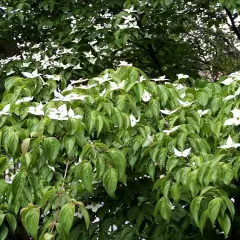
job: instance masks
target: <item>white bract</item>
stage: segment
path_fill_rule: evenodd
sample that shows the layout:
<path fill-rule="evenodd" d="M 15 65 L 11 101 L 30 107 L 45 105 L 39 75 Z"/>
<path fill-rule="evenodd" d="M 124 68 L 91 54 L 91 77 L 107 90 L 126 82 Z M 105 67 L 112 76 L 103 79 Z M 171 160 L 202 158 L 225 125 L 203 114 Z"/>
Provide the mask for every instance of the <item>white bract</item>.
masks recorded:
<path fill-rule="evenodd" d="M 148 91 L 144 90 L 142 97 L 142 101 L 147 102 L 151 99 L 151 95 Z"/>
<path fill-rule="evenodd" d="M 227 101 L 234 98 L 239 95 L 240 95 L 240 86 L 235 93 L 236 94 L 230 95 L 228 96 L 223 99 L 223 101 Z"/>
<path fill-rule="evenodd" d="M 123 88 L 125 84 L 125 80 L 123 81 L 122 82 L 118 84 L 114 82 L 109 82 L 110 84 L 110 90 L 115 90 L 122 89 Z"/>
<path fill-rule="evenodd" d="M 187 157 L 191 152 L 191 148 L 186 149 L 183 151 L 182 152 L 178 150 L 175 148 L 174 149 L 174 153 L 176 157 Z"/>
<path fill-rule="evenodd" d="M 29 108 L 28 112 L 34 115 L 40 115 L 38 116 L 43 115 L 44 115 L 43 106 L 41 102 L 38 106 L 34 107 L 33 106 L 29 107 Z"/>
<path fill-rule="evenodd" d="M 111 78 L 110 78 L 108 73 L 105 74 L 101 77 L 95 77 L 94 80 L 98 81 L 99 84 L 101 84 L 107 81 L 111 80 Z"/>
<path fill-rule="evenodd" d="M 156 82 L 161 81 L 170 80 L 168 79 L 167 79 L 165 75 L 163 76 L 159 76 L 161 77 L 150 79 Z"/>
<path fill-rule="evenodd" d="M 80 218 L 80 220 L 83 216 L 82 213 L 78 211 L 79 212 L 75 212 L 74 215 L 76 217 Z"/>
<path fill-rule="evenodd" d="M 131 114 L 129 118 L 130 118 L 130 123 L 133 128 L 140 120 L 140 117 L 137 119 Z"/>
<path fill-rule="evenodd" d="M 240 125 L 240 110 L 238 109 L 234 109 L 231 111 L 233 114 L 233 118 L 228 119 L 225 121 L 224 126 L 235 125 Z"/>
<path fill-rule="evenodd" d="M 26 72 L 22 72 L 23 75 L 28 78 L 35 78 L 41 76 L 41 74 L 39 74 L 37 69 L 31 73 Z"/>
<path fill-rule="evenodd" d="M 3 115 L 9 115 L 10 113 L 9 114 L 10 106 L 12 105 L 8 104 L 4 106 L 4 107 L 0 112 L 0 116 Z"/>
<path fill-rule="evenodd" d="M 230 135 L 229 135 L 225 145 L 223 145 L 217 148 L 227 149 L 230 148 L 236 148 L 240 146 L 240 143 L 234 143 Z"/>
<path fill-rule="evenodd" d="M 116 66 L 131 66 L 133 65 L 125 61 L 120 61 L 120 64 Z"/>
<path fill-rule="evenodd" d="M 211 110 L 209 109 L 205 109 L 207 110 L 198 110 L 197 112 L 199 113 L 200 117 L 201 117 L 206 114 Z"/>
<path fill-rule="evenodd" d="M 61 79 L 60 76 L 61 75 L 44 75 L 44 77 L 46 77 L 48 79 L 53 79 L 51 80 L 59 81 Z"/>
<path fill-rule="evenodd" d="M 23 102 L 29 102 L 34 98 L 32 97 L 25 97 L 16 101 L 16 104 L 19 104 Z"/>
<path fill-rule="evenodd" d="M 187 101 L 185 102 L 179 99 L 177 99 L 181 106 L 186 107 L 187 107 L 193 104 L 193 102 L 189 102 Z"/>
<path fill-rule="evenodd" d="M 180 79 L 184 79 L 189 78 L 189 75 L 180 74 L 176 74 L 179 80 Z"/>
<path fill-rule="evenodd" d="M 93 213 L 94 211 L 96 213 L 98 209 L 102 207 L 104 205 L 100 204 L 91 204 L 86 206 L 87 209 L 91 209 Z"/>
<path fill-rule="evenodd" d="M 170 133 L 174 132 L 181 126 L 176 126 L 171 129 L 169 130 L 164 130 L 162 131 L 168 135 L 170 135 Z"/>
<path fill-rule="evenodd" d="M 177 109 L 171 111 L 171 110 L 164 109 L 166 110 L 161 110 L 159 111 L 166 115 L 169 115 L 174 113 L 179 110 Z"/>

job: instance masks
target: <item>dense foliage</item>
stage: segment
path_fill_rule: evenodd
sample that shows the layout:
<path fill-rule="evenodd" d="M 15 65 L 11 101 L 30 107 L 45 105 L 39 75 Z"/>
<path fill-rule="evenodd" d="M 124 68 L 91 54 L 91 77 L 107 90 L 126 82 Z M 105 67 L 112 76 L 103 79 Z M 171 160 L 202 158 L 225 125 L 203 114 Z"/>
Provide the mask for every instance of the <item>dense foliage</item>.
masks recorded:
<path fill-rule="evenodd" d="M 34 71 L 37 67 L 42 73 L 49 74 L 49 72 L 63 75 L 67 80 L 82 77 L 91 77 L 95 76 L 107 68 L 115 67 L 123 60 L 127 61 L 146 72 L 151 77 L 166 75 L 173 80 L 178 72 L 189 74 L 195 78 L 202 74 L 215 81 L 219 75 L 231 73 L 239 69 L 239 51 L 235 45 L 240 38 L 240 33 L 238 29 L 238 23 L 234 21 L 238 15 L 231 10 L 236 6 L 229 1 L 224 5 L 216 1 L 199 0 L 195 1 L 183 0 L 144 0 L 140 1 L 132 0 L 125 1 L 121 0 L 78 1 L 52 0 L 2 0 L 0 24 L 2 30 L 0 36 L 0 52 L 2 60 L 1 75 L 4 82 L 4 75 L 10 75 L 14 73 L 20 75 L 22 71 Z M 234 20 L 228 25 L 226 10 L 227 5 L 229 15 Z"/>
<path fill-rule="evenodd" d="M 55 76 L 50 77 L 40 76 L 33 78 L 9 77 L 5 84 L 5 91 L 1 106 L 1 166 L 1 224 L 0 233 L 1 239 L 5 239 L 7 235 L 27 239 L 22 232 L 22 225 L 34 239 L 83 239 L 202 239 L 202 235 L 207 239 L 220 239 L 237 233 L 233 226 L 239 224 L 238 218 L 239 190 L 238 184 L 240 163 L 239 158 L 239 102 L 239 73 L 233 74 L 221 83 L 212 83 L 202 80 L 195 81 L 185 75 L 178 75 L 179 79 L 173 84 L 168 83 L 160 85 L 148 79 L 142 71 L 133 67 L 123 67 L 116 70 L 107 70 L 98 77 L 90 79 L 85 86 L 81 81 L 61 91 L 59 87 L 64 80 Z"/>

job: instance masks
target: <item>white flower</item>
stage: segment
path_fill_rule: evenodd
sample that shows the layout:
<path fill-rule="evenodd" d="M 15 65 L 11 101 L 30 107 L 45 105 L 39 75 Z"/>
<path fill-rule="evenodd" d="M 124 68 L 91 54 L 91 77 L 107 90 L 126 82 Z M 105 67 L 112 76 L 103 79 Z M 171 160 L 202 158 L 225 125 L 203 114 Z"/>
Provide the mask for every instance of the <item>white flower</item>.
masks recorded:
<path fill-rule="evenodd" d="M 234 79 L 230 77 L 231 78 L 227 78 L 223 81 L 221 83 L 225 85 L 230 85 L 233 81 L 234 83 Z"/>
<path fill-rule="evenodd" d="M 15 71 L 11 69 L 10 71 L 6 73 L 6 76 L 8 76 L 14 73 L 15 73 Z"/>
<path fill-rule="evenodd" d="M 240 143 L 234 143 L 230 135 L 229 135 L 225 145 L 223 145 L 217 148 L 229 149 L 227 148 L 236 148 L 240 146 Z"/>
<path fill-rule="evenodd" d="M 123 9 L 125 12 L 130 13 L 136 12 L 138 11 L 134 10 L 134 6 L 132 6 L 132 7 L 127 9 Z"/>
<path fill-rule="evenodd" d="M 110 78 L 108 73 L 104 74 L 102 77 L 98 77 L 92 78 L 97 81 L 98 81 L 99 84 L 101 84 L 107 81 L 111 80 L 111 78 Z"/>
<path fill-rule="evenodd" d="M 125 61 L 120 61 L 120 64 L 116 66 L 132 66 L 132 64 L 128 63 Z"/>
<path fill-rule="evenodd" d="M 10 113 L 9 114 L 10 106 L 12 105 L 8 104 L 7 105 L 6 104 L 0 112 L 0 115 L 9 115 Z"/>
<path fill-rule="evenodd" d="M 151 95 L 148 91 L 144 90 L 142 97 L 142 101 L 147 102 L 151 99 Z"/>
<path fill-rule="evenodd" d="M 176 90 L 180 90 L 184 88 L 185 88 L 187 87 L 181 84 L 171 84 L 176 87 Z"/>
<path fill-rule="evenodd" d="M 180 79 L 189 78 L 189 76 L 188 75 L 180 74 L 176 74 L 179 80 Z"/>
<path fill-rule="evenodd" d="M 125 19 L 124 22 L 126 24 L 130 23 L 131 21 L 135 21 L 136 20 L 135 17 L 133 17 L 130 15 L 126 16 L 121 17 L 124 19 Z"/>
<path fill-rule="evenodd" d="M 34 98 L 32 97 L 25 97 L 16 101 L 16 104 L 19 104 L 23 102 L 29 102 Z"/>
<path fill-rule="evenodd" d="M 74 111 L 70 108 L 68 112 L 68 116 L 71 118 L 77 119 L 81 119 L 84 117 L 81 115 L 75 115 Z"/>
<path fill-rule="evenodd" d="M 102 207 L 104 205 L 100 204 L 91 204 L 86 206 L 87 209 L 91 209 L 93 213 L 94 211 L 96 213 L 98 209 Z"/>
<path fill-rule="evenodd" d="M 169 134 L 177 130 L 180 126 L 176 126 L 171 129 L 169 130 L 164 130 L 162 131 L 168 135 L 171 135 Z"/>
<path fill-rule="evenodd" d="M 235 203 L 235 199 L 233 198 L 231 198 L 231 200 L 234 204 Z"/>
<path fill-rule="evenodd" d="M 139 82 L 142 82 L 146 80 L 144 76 L 142 76 L 139 78 Z"/>
<path fill-rule="evenodd" d="M 90 89 L 98 85 L 96 84 L 93 84 L 89 85 L 81 85 L 77 87 L 74 88 L 86 89 Z"/>
<path fill-rule="evenodd" d="M 158 177 L 161 179 L 165 177 L 166 176 L 163 174 Z"/>
<path fill-rule="evenodd" d="M 78 64 L 74 66 L 73 69 L 76 70 L 82 69 L 83 68 L 79 65 L 81 64 Z"/>
<path fill-rule="evenodd" d="M 84 79 L 80 78 L 79 80 L 70 80 L 71 84 L 73 85 L 77 83 L 80 83 L 88 81 L 88 79 Z"/>
<path fill-rule="evenodd" d="M 51 111 L 48 116 L 49 116 L 49 118 L 56 120 L 68 120 L 68 116 L 67 118 L 68 113 L 66 104 L 62 105 L 57 109 L 53 108 L 50 108 Z"/>
<path fill-rule="evenodd" d="M 74 216 L 80 218 L 80 220 L 83 216 L 81 212 L 80 214 L 79 210 L 78 212 L 76 212 L 75 211 Z"/>
<path fill-rule="evenodd" d="M 55 172 L 55 168 L 50 166 L 49 164 L 48 167 L 54 172 Z"/>
<path fill-rule="evenodd" d="M 187 107 L 193 104 L 193 102 L 191 102 L 185 101 L 187 102 L 182 101 L 179 99 L 177 99 L 181 106 L 182 104 L 183 107 Z"/>
<path fill-rule="evenodd" d="M 100 92 L 99 95 L 103 97 L 105 95 L 106 91 L 106 89 L 104 89 L 101 94 Z"/>
<path fill-rule="evenodd" d="M 211 110 L 209 109 L 205 110 L 198 110 L 197 112 L 199 113 L 200 117 L 201 117 L 206 114 Z"/>
<path fill-rule="evenodd" d="M 184 93 L 180 95 L 181 98 L 185 98 L 186 94 L 185 91 Z"/>
<path fill-rule="evenodd" d="M 150 80 L 152 80 L 158 82 L 159 81 L 163 81 L 168 80 L 170 79 L 167 79 L 165 75 L 163 76 L 158 77 L 160 78 L 154 78 Z"/>
<path fill-rule="evenodd" d="M 88 60 L 91 64 L 95 64 L 95 63 L 97 59 L 98 58 L 89 58 Z"/>
<path fill-rule="evenodd" d="M 91 50 L 88 52 L 83 52 L 87 58 L 93 58 L 96 57 L 92 54 Z"/>
<path fill-rule="evenodd" d="M 29 107 L 29 108 L 28 112 L 34 115 L 40 115 L 38 116 L 43 115 L 44 115 L 43 106 L 41 102 L 38 106 L 34 107 Z"/>
<path fill-rule="evenodd" d="M 140 117 L 137 119 L 131 114 L 129 118 L 130 118 L 130 123 L 133 128 L 140 120 Z"/>
<path fill-rule="evenodd" d="M 31 73 L 26 72 L 22 72 L 23 75 L 28 78 L 35 78 L 41 75 L 42 74 L 39 74 L 37 69 Z"/>
<path fill-rule="evenodd" d="M 27 63 L 22 63 L 22 67 L 27 67 L 31 64 L 29 62 Z"/>
<path fill-rule="evenodd" d="M 174 149 L 174 153 L 176 157 L 187 157 L 191 152 L 191 148 L 187 149 L 186 149 L 182 152 L 181 152 L 175 148 Z"/>
<path fill-rule="evenodd" d="M 122 82 L 118 84 L 114 82 L 109 82 L 110 84 L 110 90 L 117 90 L 123 88 L 125 84 L 125 80 L 122 81 Z"/>
<path fill-rule="evenodd" d="M 231 111 L 233 114 L 233 118 L 228 119 L 225 121 L 224 126 L 235 125 L 240 125 L 240 110 L 238 109 L 234 109 Z"/>
<path fill-rule="evenodd" d="M 153 141 L 154 135 L 150 136 L 152 135 L 148 134 L 142 145 L 142 147 L 148 147 Z"/>
<path fill-rule="evenodd" d="M 169 115 L 176 112 L 177 110 L 178 112 L 178 109 L 170 111 L 171 110 L 164 109 L 166 110 L 161 110 L 159 111 L 166 115 Z"/>
<path fill-rule="evenodd" d="M 45 78 L 50 79 L 58 81 L 60 80 L 60 76 L 58 75 L 44 75 L 44 77 L 47 77 Z"/>
<path fill-rule="evenodd" d="M 234 98 L 239 95 L 240 95 L 240 86 L 235 93 L 236 94 L 230 95 L 228 96 L 223 99 L 223 101 L 226 101 Z"/>

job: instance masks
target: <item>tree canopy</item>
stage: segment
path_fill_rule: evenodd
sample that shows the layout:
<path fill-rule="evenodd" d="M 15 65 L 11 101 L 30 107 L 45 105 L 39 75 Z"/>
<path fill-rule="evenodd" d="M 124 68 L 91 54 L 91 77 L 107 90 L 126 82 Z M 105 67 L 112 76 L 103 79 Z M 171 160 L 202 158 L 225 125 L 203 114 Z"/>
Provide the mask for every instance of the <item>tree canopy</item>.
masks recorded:
<path fill-rule="evenodd" d="M 0 239 L 28 239 L 49 240 L 53 239 L 90 240 L 134 240 L 239 239 L 239 215 L 240 193 L 239 185 L 240 167 L 239 149 L 240 145 L 239 129 L 240 121 L 240 83 L 238 42 L 240 38 L 238 22 L 239 4 L 235 1 L 135 0 L 101 0 L 97 1 L 83 0 L 58 1 L 52 0 L 5 0 L 1 2 L 1 13 L 0 55 L 2 92 L 0 110 Z"/>

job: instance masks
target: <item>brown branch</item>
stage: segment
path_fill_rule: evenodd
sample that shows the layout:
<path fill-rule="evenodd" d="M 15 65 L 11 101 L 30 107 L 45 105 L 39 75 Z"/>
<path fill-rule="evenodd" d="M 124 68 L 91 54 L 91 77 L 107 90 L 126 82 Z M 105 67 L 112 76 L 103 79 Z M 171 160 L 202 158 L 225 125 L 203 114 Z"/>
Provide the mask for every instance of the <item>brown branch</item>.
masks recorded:
<path fill-rule="evenodd" d="M 237 36 L 240 41 L 240 33 L 238 29 L 235 24 L 234 19 L 230 11 L 228 10 L 230 9 L 225 8 L 225 10 L 232 24 L 231 29 L 232 27 L 232 29 Z"/>

